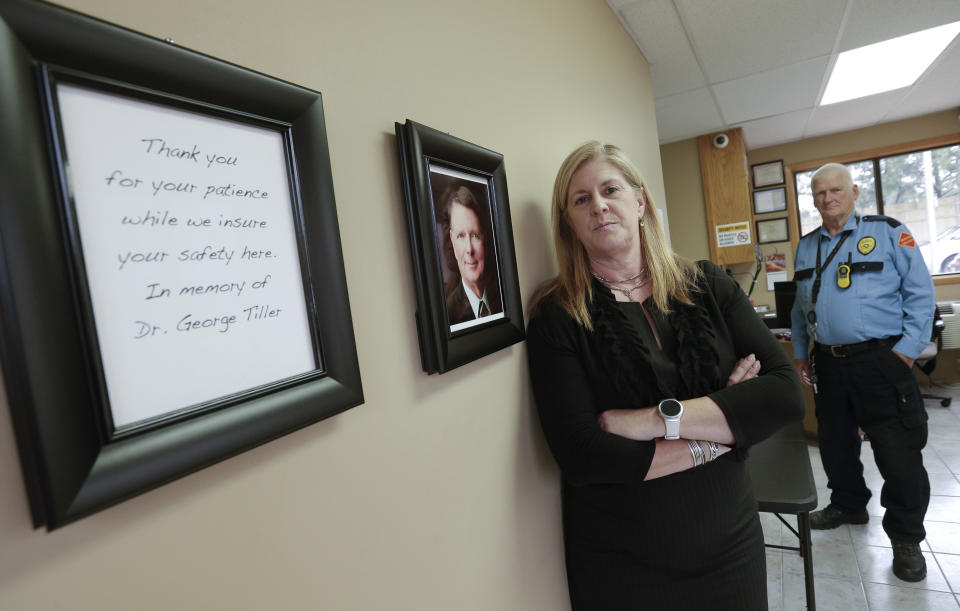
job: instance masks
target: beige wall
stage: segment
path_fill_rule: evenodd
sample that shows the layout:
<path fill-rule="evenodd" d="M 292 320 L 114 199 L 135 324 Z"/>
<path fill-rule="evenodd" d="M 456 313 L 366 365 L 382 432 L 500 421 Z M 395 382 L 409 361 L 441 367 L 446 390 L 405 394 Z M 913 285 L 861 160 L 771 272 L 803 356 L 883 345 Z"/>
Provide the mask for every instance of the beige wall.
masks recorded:
<path fill-rule="evenodd" d="M 832 155 L 862 151 L 949 134 L 960 133 L 960 122 L 957 118 L 957 108 L 911 119 L 903 120 L 841 133 L 802 140 L 781 145 L 748 150 L 748 159 L 751 164 L 783 158 L 785 164 L 826 158 Z"/>
<path fill-rule="evenodd" d="M 668 208 L 672 222 L 670 227 L 671 245 L 676 252 L 693 260 L 710 259 L 702 181 L 700 169 L 697 139 L 695 138 L 661 146 L 661 156 Z"/>
<path fill-rule="evenodd" d="M 439 377 L 421 373 L 414 318 L 415 305 L 393 132 L 395 122 L 409 118 L 505 154 L 522 293 L 526 297 L 555 268 L 548 240 L 549 195 L 555 170 L 566 153 L 588 137 L 618 142 L 638 161 L 658 202 L 664 197 L 648 66 L 603 0 L 526 0 L 369 2 L 225 1 L 67 0 L 70 7 L 323 93 L 344 254 L 366 404 L 51 533 L 32 530 L 9 418 L 0 416 L 0 609 L 142 610 L 161 609 L 497 610 L 552 611 L 568 607 L 561 549 L 558 473 L 542 439 L 530 399 L 523 343 Z M 384 294 L 394 297 L 401 310 L 388 313 L 381 308 Z M 453 81 L 453 75 L 471 75 L 467 83 Z"/>

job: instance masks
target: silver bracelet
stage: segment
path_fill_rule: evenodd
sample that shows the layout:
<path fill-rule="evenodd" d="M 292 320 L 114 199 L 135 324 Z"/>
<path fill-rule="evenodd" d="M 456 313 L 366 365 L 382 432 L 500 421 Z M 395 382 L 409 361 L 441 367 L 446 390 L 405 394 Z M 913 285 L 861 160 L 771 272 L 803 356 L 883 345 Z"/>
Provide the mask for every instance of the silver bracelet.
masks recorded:
<path fill-rule="evenodd" d="M 695 467 L 704 464 L 705 458 L 705 454 L 702 448 L 698 442 L 691 440 L 687 440 L 688 446 L 691 452 L 693 459 Z"/>
<path fill-rule="evenodd" d="M 711 454 L 710 461 L 716 460 L 719 450 L 719 448 L 717 443 L 713 441 L 708 441 L 709 446 Z"/>

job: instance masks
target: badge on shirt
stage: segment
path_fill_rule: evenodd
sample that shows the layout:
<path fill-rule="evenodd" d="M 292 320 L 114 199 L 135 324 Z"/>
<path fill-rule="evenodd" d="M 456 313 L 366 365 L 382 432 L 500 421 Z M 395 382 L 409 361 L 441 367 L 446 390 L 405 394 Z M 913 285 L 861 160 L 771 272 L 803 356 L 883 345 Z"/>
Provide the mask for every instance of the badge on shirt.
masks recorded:
<path fill-rule="evenodd" d="M 870 253 L 874 249 L 876 244 L 876 240 L 872 237 L 864 237 L 858 242 L 857 247 L 858 250 L 861 254 L 866 255 Z"/>
<path fill-rule="evenodd" d="M 899 236 L 898 245 L 913 248 L 916 246 L 913 236 L 906 232 L 902 231 Z"/>

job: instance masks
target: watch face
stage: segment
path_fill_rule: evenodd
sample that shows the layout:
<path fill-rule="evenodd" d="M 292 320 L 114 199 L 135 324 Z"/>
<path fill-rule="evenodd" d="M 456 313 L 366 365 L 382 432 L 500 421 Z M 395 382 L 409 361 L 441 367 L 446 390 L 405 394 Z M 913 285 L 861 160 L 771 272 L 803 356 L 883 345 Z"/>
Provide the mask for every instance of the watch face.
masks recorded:
<path fill-rule="evenodd" d="M 662 415 L 666 417 L 677 417 L 681 412 L 681 406 L 680 402 L 674 399 L 669 399 L 661 402 L 659 408 Z"/>

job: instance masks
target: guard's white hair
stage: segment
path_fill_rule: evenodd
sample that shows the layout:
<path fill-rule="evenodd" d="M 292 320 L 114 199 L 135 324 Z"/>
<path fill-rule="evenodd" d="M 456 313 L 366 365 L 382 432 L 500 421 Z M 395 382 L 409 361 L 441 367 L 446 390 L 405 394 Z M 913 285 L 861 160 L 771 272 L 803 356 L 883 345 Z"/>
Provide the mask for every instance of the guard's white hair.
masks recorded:
<path fill-rule="evenodd" d="M 845 184 L 849 187 L 853 185 L 852 175 L 848 167 L 839 163 L 827 163 L 816 170 L 811 178 L 811 186 L 824 173 L 832 171 L 838 171 L 843 175 Z"/>

